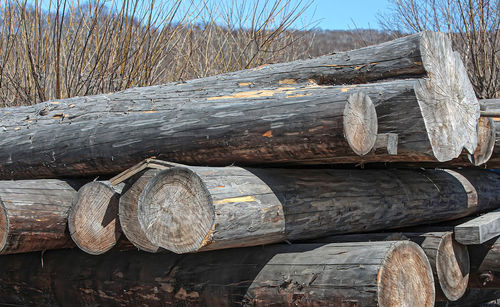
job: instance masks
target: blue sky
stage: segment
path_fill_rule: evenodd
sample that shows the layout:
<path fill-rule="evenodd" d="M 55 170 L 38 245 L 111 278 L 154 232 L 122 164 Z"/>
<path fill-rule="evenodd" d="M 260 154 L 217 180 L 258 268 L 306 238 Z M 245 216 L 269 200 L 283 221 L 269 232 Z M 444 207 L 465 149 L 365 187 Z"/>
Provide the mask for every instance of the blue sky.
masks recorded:
<path fill-rule="evenodd" d="M 377 13 L 384 13 L 389 11 L 390 4 L 389 0 L 314 0 L 312 7 L 308 10 L 307 14 L 313 17 L 312 19 L 318 21 L 318 27 L 324 29 L 344 29 L 367 28 L 379 29 L 379 25 L 377 19 Z"/>

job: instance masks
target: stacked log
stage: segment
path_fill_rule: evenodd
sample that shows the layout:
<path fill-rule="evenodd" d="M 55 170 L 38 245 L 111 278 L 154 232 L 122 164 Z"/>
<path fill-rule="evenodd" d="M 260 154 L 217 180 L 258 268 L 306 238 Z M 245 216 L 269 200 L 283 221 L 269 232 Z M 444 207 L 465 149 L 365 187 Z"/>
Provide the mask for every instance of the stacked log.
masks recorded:
<path fill-rule="evenodd" d="M 116 245 L 119 240 L 121 233 L 118 217 L 118 201 L 122 186 L 112 186 L 109 182 L 103 181 L 95 181 L 86 184 L 79 189 L 77 195 L 74 197 L 68 217 L 68 225 L 71 237 L 78 247 L 89 254 L 98 255 L 108 251 Z"/>
<path fill-rule="evenodd" d="M 455 301 L 461 298 L 465 293 L 467 289 L 469 278 L 470 267 L 468 250 L 466 246 L 459 243 L 453 238 L 453 231 L 434 231 L 431 229 L 419 228 L 420 232 L 407 232 L 371 233 L 331 236 L 313 240 L 314 242 L 323 243 L 361 242 L 374 241 L 409 240 L 421 246 L 427 257 L 430 263 L 434 277 L 437 301 Z"/>
<path fill-rule="evenodd" d="M 0 254 L 20 253 L 72 247 L 74 246 L 67 230 L 67 224 L 68 212 L 77 189 L 82 183 L 78 181 L 48 179 L 34 180 L 0 181 Z"/>
<path fill-rule="evenodd" d="M 433 276 L 427 258 L 418 245 L 411 242 L 395 242 L 279 245 L 208 252 L 203 254 L 177 255 L 169 253 L 147 254 L 133 251 L 94 256 L 90 256 L 71 251 L 52 251 L 45 254 L 43 268 L 39 264 L 39 258 L 32 254 L 0 257 L 0 264 L 4 269 L 0 271 L 0 304 L 33 305 L 144 305 L 148 306 L 171 305 L 221 306 L 238 305 L 320 305 L 343 306 L 347 305 L 366 306 L 434 306 Z"/>
<path fill-rule="evenodd" d="M 273 65 L 184 82 L 128 90 L 116 93 L 51 101 L 32 106 L 0 109 L 0 180 L 0 190 L 0 254 L 19 254 L 0 256 L 0 305 L 235 305 L 432 306 L 435 300 L 460 301 L 467 289 L 497 290 L 500 214 L 489 212 L 500 207 L 500 173 L 477 168 L 496 166 L 496 125 L 483 101 L 481 111 L 462 62 L 444 33 L 422 32 L 379 45 L 317 58 Z M 421 226 L 432 223 L 446 224 L 484 211 L 489 214 L 440 232 Z M 479 219 L 483 222 L 473 236 L 466 230 Z M 76 180 L 46 178 L 86 178 L 83 186 Z M 80 250 L 52 251 L 76 246 Z M 457 170 L 439 169 L 459 166 L 466 168 Z M 419 231 L 409 231 L 408 226 L 419 226 Z M 400 227 L 407 227 L 403 233 L 393 233 Z M 399 166 L 406 169 L 390 169 L 386 165 Z"/>
<path fill-rule="evenodd" d="M 177 253 L 182 253 L 265 244 L 287 240 L 305 239 L 334 234 L 373 231 L 455 219 L 475 213 L 494 209 L 500 206 L 500 195 L 497 191 L 500 181 L 500 174 L 483 170 L 465 170 L 458 172 L 446 170 L 340 170 L 316 169 L 312 170 L 276 169 L 246 169 L 238 167 L 217 168 L 184 166 L 163 170 L 148 183 L 139 199 L 138 219 L 141 227 L 149 241 L 155 245 Z"/>
<path fill-rule="evenodd" d="M 442 33 L 424 32 L 380 45 L 315 59 L 281 64 L 178 84 L 134 89 L 114 94 L 49 102 L 36 106 L 2 110 L 3 133 L 0 142 L 0 177 L 7 179 L 64 176 L 82 176 L 112 174 L 122 171 L 143 159 L 153 156 L 170 161 L 195 165 L 228 165 L 234 163 L 250 165 L 275 164 L 320 164 L 343 163 L 448 161 L 458 156 L 465 148 L 470 154 L 475 151 L 477 143 L 477 122 L 479 118 L 479 105 L 458 54 L 453 52 L 449 39 Z M 398 135 L 398 155 L 371 153 L 378 132 Z"/>
<path fill-rule="evenodd" d="M 495 144 L 493 152 L 491 157 L 485 165 L 489 168 L 500 168 L 500 116 L 490 116 L 491 119 L 494 123 L 496 128 L 495 139 Z M 486 112 L 496 113 L 500 113 L 500 99 L 485 99 L 479 102 L 485 107 Z M 495 113 L 491 115 L 496 115 Z"/>

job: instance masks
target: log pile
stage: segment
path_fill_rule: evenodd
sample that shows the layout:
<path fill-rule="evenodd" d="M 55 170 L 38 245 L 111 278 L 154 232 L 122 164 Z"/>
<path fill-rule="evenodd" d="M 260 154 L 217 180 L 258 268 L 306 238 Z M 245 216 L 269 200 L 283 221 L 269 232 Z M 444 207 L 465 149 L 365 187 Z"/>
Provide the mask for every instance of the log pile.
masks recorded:
<path fill-rule="evenodd" d="M 374 46 L 316 58 L 272 65 L 190 81 L 135 89 L 110 94 L 50 101 L 31 106 L 0 109 L 0 206 L 0 254 L 0 265 L 0 305 L 153 305 L 224 306 L 228 305 L 431 306 L 435 304 L 475 300 L 500 293 L 500 188 L 500 174 L 484 168 L 495 168 L 500 143 L 494 118 L 490 118 L 495 101 L 477 101 L 460 56 L 452 50 L 450 40 L 442 33 L 424 32 Z"/>

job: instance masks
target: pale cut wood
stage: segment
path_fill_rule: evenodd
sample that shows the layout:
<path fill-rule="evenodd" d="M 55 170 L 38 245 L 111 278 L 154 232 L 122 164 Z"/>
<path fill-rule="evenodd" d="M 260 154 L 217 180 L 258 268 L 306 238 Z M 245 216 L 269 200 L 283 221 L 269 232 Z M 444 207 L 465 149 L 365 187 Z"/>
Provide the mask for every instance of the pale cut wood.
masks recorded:
<path fill-rule="evenodd" d="M 457 241 L 461 243 L 466 245 L 477 244 L 481 244 L 495 237 L 500 236 L 500 210 L 496 210 L 491 212 L 485 213 L 485 214 L 461 224 L 454 227 L 455 237 Z"/>
<path fill-rule="evenodd" d="M 162 250 L 161 248 L 151 243 L 146 237 L 139 224 L 137 212 L 138 210 L 138 200 L 141 193 L 148 182 L 161 171 L 155 168 L 153 169 L 145 169 L 142 171 L 137 173 L 128 180 L 124 187 L 119 200 L 119 219 L 122 231 L 127 238 L 133 245 L 141 250 L 154 253 Z M 158 165 L 163 168 L 169 167 L 160 163 Z"/>
<path fill-rule="evenodd" d="M 431 266 L 434 277 L 437 301 L 455 301 L 462 297 L 467 289 L 470 267 L 468 250 L 466 246 L 461 244 L 454 240 L 452 231 L 426 231 L 425 227 L 420 229 L 421 232 L 398 232 L 357 234 L 330 236 L 313 240 L 314 243 L 330 243 L 380 241 L 409 240 L 419 245 L 425 253 Z"/>
<path fill-rule="evenodd" d="M 376 151 L 379 150 L 384 150 L 390 155 L 397 155 L 398 139 L 398 135 L 394 133 L 381 133 L 383 134 L 378 134 L 376 139 L 375 144 L 373 149 Z"/>
<path fill-rule="evenodd" d="M 500 117 L 494 117 L 490 119 L 494 122 L 496 128 L 495 139 L 495 144 L 493 152 L 491 157 L 487 163 L 485 167 L 495 169 L 500 168 Z M 481 105 L 485 106 L 488 112 L 500 112 L 500 99 L 484 99 L 480 101 Z"/>
<path fill-rule="evenodd" d="M 365 162 L 385 162 L 397 156 L 401 162 L 447 161 L 458 156 L 464 147 L 468 152 L 474 152 L 477 141 L 476 124 L 479 117 L 479 107 L 461 60 L 451 49 L 451 43 L 444 33 L 424 32 L 380 45 L 315 59 L 281 64 L 186 82 L 152 87 L 131 89 L 120 93 L 49 102 L 37 106 L 0 110 L 0 121 L 4 128 L 0 149 L 0 157 L 3 167 L 0 171 L 0 178 L 108 174 L 120 172 L 145 158 L 154 156 L 171 161 L 201 165 L 257 164 L 266 163 L 362 163 L 353 152 L 364 152 L 372 142 L 363 143 L 362 132 L 371 129 L 359 126 L 356 140 L 348 140 L 349 144 L 360 145 L 349 151 L 345 143 L 342 121 L 335 121 L 332 114 L 342 115 L 340 111 L 311 106 L 311 101 L 318 101 L 323 89 L 326 97 L 346 101 L 353 92 L 364 91 L 377 107 L 381 133 L 395 133 L 399 135 L 399 155 L 382 156 Z M 366 87 L 383 87 L 376 83 L 364 85 L 360 83 L 410 78 L 414 81 L 403 94 L 390 86 L 384 91 L 369 92 Z M 354 123 L 371 114 L 360 113 L 347 123 Z M 26 155 L 44 154 L 29 161 L 19 158 Z M 305 107 L 301 109 L 292 107 L 292 102 Z M 272 102 L 279 99 L 282 109 Z M 345 92 L 342 100 L 336 91 Z"/>
<path fill-rule="evenodd" d="M 433 276 L 427 258 L 419 246 L 411 242 L 395 242 L 346 243 L 334 244 L 284 244 L 261 247 L 216 251 L 199 254 L 177 255 L 170 253 L 149 254 L 133 251 L 94 256 L 76 252 L 52 251 L 45 254 L 43 269 L 39 264 L 39 255 L 30 254 L 0 257 L 0 264 L 4 269 L 0 270 L 0 304 L 59 306 L 63 305 L 138 306 L 383 306 L 434 306 Z"/>
<path fill-rule="evenodd" d="M 484 170 L 464 170 L 459 172 L 448 170 L 354 170 L 332 169 L 263 169 L 232 167 L 221 168 L 184 166 L 164 170 L 148 182 L 139 199 L 138 220 L 147 238 L 155 245 L 177 253 L 181 253 L 265 244 L 287 240 L 305 239 L 328 235 L 381 230 L 456 219 L 475 213 L 500 207 L 500 194 L 497 187 L 500 183 L 500 174 Z"/>
<path fill-rule="evenodd" d="M 0 181 L 0 254 L 21 253 L 54 249 L 74 247 L 66 227 L 68 214 L 73 198 L 82 182 L 73 180 L 40 179 L 36 180 Z"/>
<path fill-rule="evenodd" d="M 72 239 L 79 248 L 87 253 L 94 255 L 98 255 L 108 251 L 116 245 L 121 235 L 121 230 L 118 216 L 119 198 L 123 185 L 113 186 L 108 182 L 104 181 L 93 181 L 82 186 L 74 198 L 68 216 L 68 221 L 69 231 Z"/>

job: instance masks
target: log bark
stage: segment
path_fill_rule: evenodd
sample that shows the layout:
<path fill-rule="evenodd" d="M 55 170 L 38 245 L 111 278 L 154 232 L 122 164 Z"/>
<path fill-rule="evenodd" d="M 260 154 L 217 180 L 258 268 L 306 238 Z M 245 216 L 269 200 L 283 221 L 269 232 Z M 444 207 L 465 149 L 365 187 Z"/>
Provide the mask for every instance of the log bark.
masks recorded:
<path fill-rule="evenodd" d="M 7 254 L 20 253 L 74 247 L 66 227 L 68 213 L 72 201 L 81 182 L 61 180 L 43 179 L 37 180 L 0 181 L 0 254 Z"/>
<path fill-rule="evenodd" d="M 138 220 L 138 201 L 139 197 L 147 183 L 161 171 L 157 169 L 151 169 L 140 172 L 128 180 L 123 189 L 122 195 L 120 196 L 119 203 L 119 219 L 122 232 L 134 246 L 141 250 L 154 253 L 162 250 L 163 249 L 151 243 L 147 238 L 140 226 Z"/>
<path fill-rule="evenodd" d="M 486 304 L 496 300 L 500 298 L 500 290 L 490 289 L 484 289 L 469 288 L 466 293 L 462 298 L 455 302 L 436 302 L 436 307 L 454 307 L 452 306 L 461 307 L 492 307 L 497 306 L 498 302 L 493 304 Z"/>
<path fill-rule="evenodd" d="M 444 170 L 352 170 L 330 169 L 257 169 L 234 167 L 217 168 L 184 166 L 164 170 L 149 182 L 139 198 L 138 218 L 142 229 L 151 243 L 169 250 L 180 253 L 264 244 L 287 240 L 314 238 L 327 235 L 381 230 L 449 220 L 500 207 L 500 194 L 497 187 L 500 182 L 500 174 L 484 170 L 466 170 L 459 172 Z"/>
<path fill-rule="evenodd" d="M 93 255 L 98 255 L 108 251 L 115 246 L 120 238 L 121 232 L 118 215 L 119 198 L 123 185 L 113 186 L 105 181 L 95 181 L 86 184 L 79 189 L 71 205 L 71 209 L 68 216 L 68 225 L 70 234 L 73 241 L 81 250 Z"/>
<path fill-rule="evenodd" d="M 466 246 L 461 244 L 454 240 L 452 231 L 436 232 L 403 232 L 358 234 L 331 236 L 312 240 L 315 243 L 334 243 L 379 241 L 410 240 L 420 246 L 427 256 L 433 272 L 435 284 L 436 301 L 455 301 L 459 299 L 463 296 L 467 289 L 470 267 L 468 250 Z"/>
<path fill-rule="evenodd" d="M 76 252 L 49 252 L 44 255 L 44 267 L 39 266 L 39 255 L 28 254 L 17 257 L 6 256 L 0 258 L 0 264 L 4 269 L 0 271 L 0 303 L 26 305 L 86 305 L 127 306 L 134 305 L 157 306 L 173 305 L 178 306 L 386 306 L 434 306 L 433 277 L 427 258 L 419 246 L 409 241 L 364 243 L 279 245 L 219 251 L 200 254 L 177 255 L 169 253 L 147 254 L 135 251 L 108 254 L 99 256 L 91 256 Z"/>
<path fill-rule="evenodd" d="M 129 90 L 114 94 L 49 102 L 37 106 L 2 110 L 1 121 L 4 128 L 0 149 L 0 178 L 38 176 L 89 175 L 100 173 L 117 173 L 150 156 L 187 164 L 210 165 L 281 163 L 350 163 L 387 162 L 398 156 L 399 161 L 447 161 L 458 156 L 464 148 L 469 152 L 474 152 L 477 142 L 476 124 L 479 117 L 479 107 L 462 63 L 444 34 L 425 32 L 381 45 L 315 59 L 275 65 L 182 83 Z M 343 114 L 344 106 L 351 96 L 361 95 L 362 91 L 376 104 L 381 133 L 398 133 L 399 155 L 369 155 L 374 139 L 373 109 Z M 20 151 L 38 155 L 30 161 L 17 157 Z M 412 79 L 360 85 L 358 83 L 404 79 Z M 395 90 L 393 83 L 404 84 L 406 89 Z M 356 154 L 368 154 L 361 160 Z"/>

